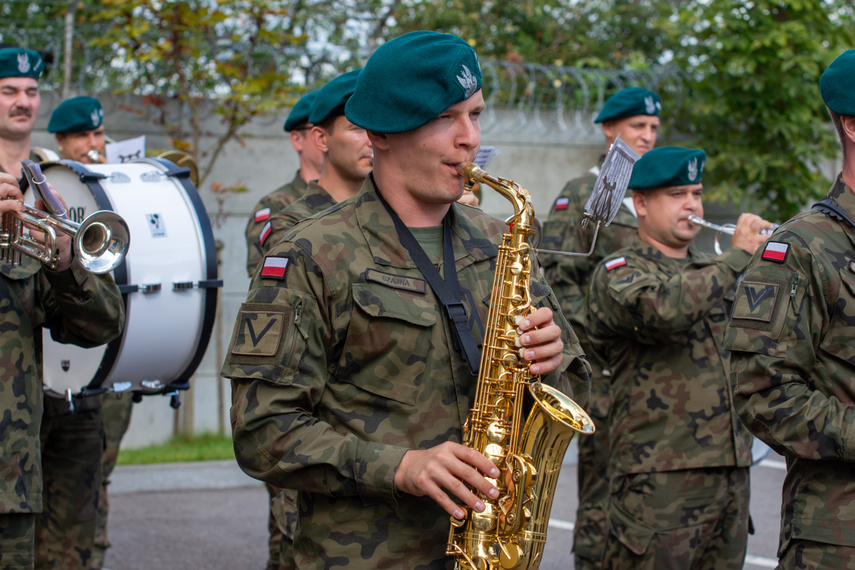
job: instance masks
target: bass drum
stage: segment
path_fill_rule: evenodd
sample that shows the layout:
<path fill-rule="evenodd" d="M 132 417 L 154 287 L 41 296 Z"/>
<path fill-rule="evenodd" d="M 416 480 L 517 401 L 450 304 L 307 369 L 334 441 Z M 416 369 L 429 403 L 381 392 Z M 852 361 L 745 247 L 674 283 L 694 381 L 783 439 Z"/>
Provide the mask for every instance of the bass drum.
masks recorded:
<path fill-rule="evenodd" d="M 189 380 L 201 361 L 210 340 L 216 315 L 217 291 L 223 282 L 217 278 L 216 248 L 209 219 L 199 194 L 189 178 L 190 171 L 165 159 L 145 158 L 122 164 L 85 165 L 67 160 L 40 164 L 46 179 L 66 201 L 70 218 L 78 223 L 96 210 L 113 210 L 126 220 L 131 234 L 129 250 L 122 263 L 112 273 L 123 296 L 126 313 L 125 327 L 120 337 L 104 346 L 86 349 L 53 341 L 48 331 L 43 334 L 43 366 L 45 389 L 55 395 L 90 395 L 105 391 L 161 394 L 189 388 Z M 28 190 L 25 201 L 32 203 L 32 192 Z"/>

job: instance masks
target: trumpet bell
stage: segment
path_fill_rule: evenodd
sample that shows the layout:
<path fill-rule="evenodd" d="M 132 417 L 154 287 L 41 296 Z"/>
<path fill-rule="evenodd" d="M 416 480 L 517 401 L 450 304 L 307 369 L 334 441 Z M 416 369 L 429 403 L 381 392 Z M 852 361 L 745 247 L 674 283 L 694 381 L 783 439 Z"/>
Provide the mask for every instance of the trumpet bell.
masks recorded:
<path fill-rule="evenodd" d="M 129 229 L 124 219 L 116 213 L 109 211 L 97 211 L 83 220 L 75 234 L 73 246 L 76 257 L 87 271 L 97 274 L 108 273 L 120 265 L 126 254 L 129 247 L 130 237 Z"/>

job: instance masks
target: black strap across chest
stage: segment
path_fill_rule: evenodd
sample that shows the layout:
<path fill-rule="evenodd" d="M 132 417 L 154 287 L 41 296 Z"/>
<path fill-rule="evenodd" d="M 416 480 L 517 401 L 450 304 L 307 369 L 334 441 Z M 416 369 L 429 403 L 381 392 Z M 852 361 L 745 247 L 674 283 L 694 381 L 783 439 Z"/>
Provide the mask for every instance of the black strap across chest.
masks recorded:
<path fill-rule="evenodd" d="M 388 204 L 378 190 L 377 194 L 393 221 L 401 244 L 406 248 L 415 263 L 442 304 L 445 316 L 451 324 L 456 346 L 466 361 L 473 376 L 477 376 L 480 364 L 480 352 L 472 334 L 472 328 L 465 305 L 461 302 L 462 298 L 455 265 L 450 226 L 451 209 L 443 218 L 443 267 L 444 279 L 439 273 L 419 243 L 397 214 Z"/>

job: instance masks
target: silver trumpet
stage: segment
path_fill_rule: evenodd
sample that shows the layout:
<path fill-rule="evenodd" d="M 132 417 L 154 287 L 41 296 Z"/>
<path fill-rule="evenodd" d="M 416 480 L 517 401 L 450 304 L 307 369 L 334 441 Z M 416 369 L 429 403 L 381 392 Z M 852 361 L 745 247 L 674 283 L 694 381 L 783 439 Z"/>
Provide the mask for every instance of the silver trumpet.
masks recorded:
<path fill-rule="evenodd" d="M 108 273 L 117 267 L 123 260 L 128 250 L 130 239 L 128 226 L 122 217 L 112 211 L 97 211 L 78 223 L 69 219 L 63 205 L 51 192 L 39 166 L 31 160 L 24 160 L 22 164 L 24 174 L 36 194 L 43 198 L 48 213 L 24 204 L 24 212 L 6 212 L 0 219 L 0 263 L 19 265 L 22 253 L 35 258 L 51 269 L 55 269 L 59 260 L 58 241 L 58 231 L 72 237 L 74 254 L 87 271 L 97 274 Z M 25 224 L 44 233 L 44 244 L 23 232 Z"/>
<path fill-rule="evenodd" d="M 736 225 L 731 223 L 720 225 L 707 221 L 695 215 L 690 215 L 688 219 L 691 223 L 710 229 L 717 231 L 714 241 L 714 248 L 717 255 L 722 255 L 722 250 L 719 241 L 721 233 L 725 233 L 729 235 L 733 235 L 735 231 Z M 760 230 L 761 235 L 770 235 L 779 224 L 773 224 L 773 228 Z"/>

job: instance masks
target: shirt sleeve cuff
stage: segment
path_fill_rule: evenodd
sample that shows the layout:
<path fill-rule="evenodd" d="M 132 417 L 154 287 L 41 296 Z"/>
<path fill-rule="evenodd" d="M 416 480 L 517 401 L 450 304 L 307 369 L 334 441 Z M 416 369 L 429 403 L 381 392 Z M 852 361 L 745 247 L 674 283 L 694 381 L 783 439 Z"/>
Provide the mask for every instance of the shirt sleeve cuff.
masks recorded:
<path fill-rule="evenodd" d="M 381 501 L 396 504 L 398 495 L 394 483 L 395 473 L 404 455 L 409 449 L 401 447 L 386 445 L 374 442 L 361 442 L 359 453 L 361 468 L 355 475 L 359 494 L 365 504 L 371 504 Z"/>

